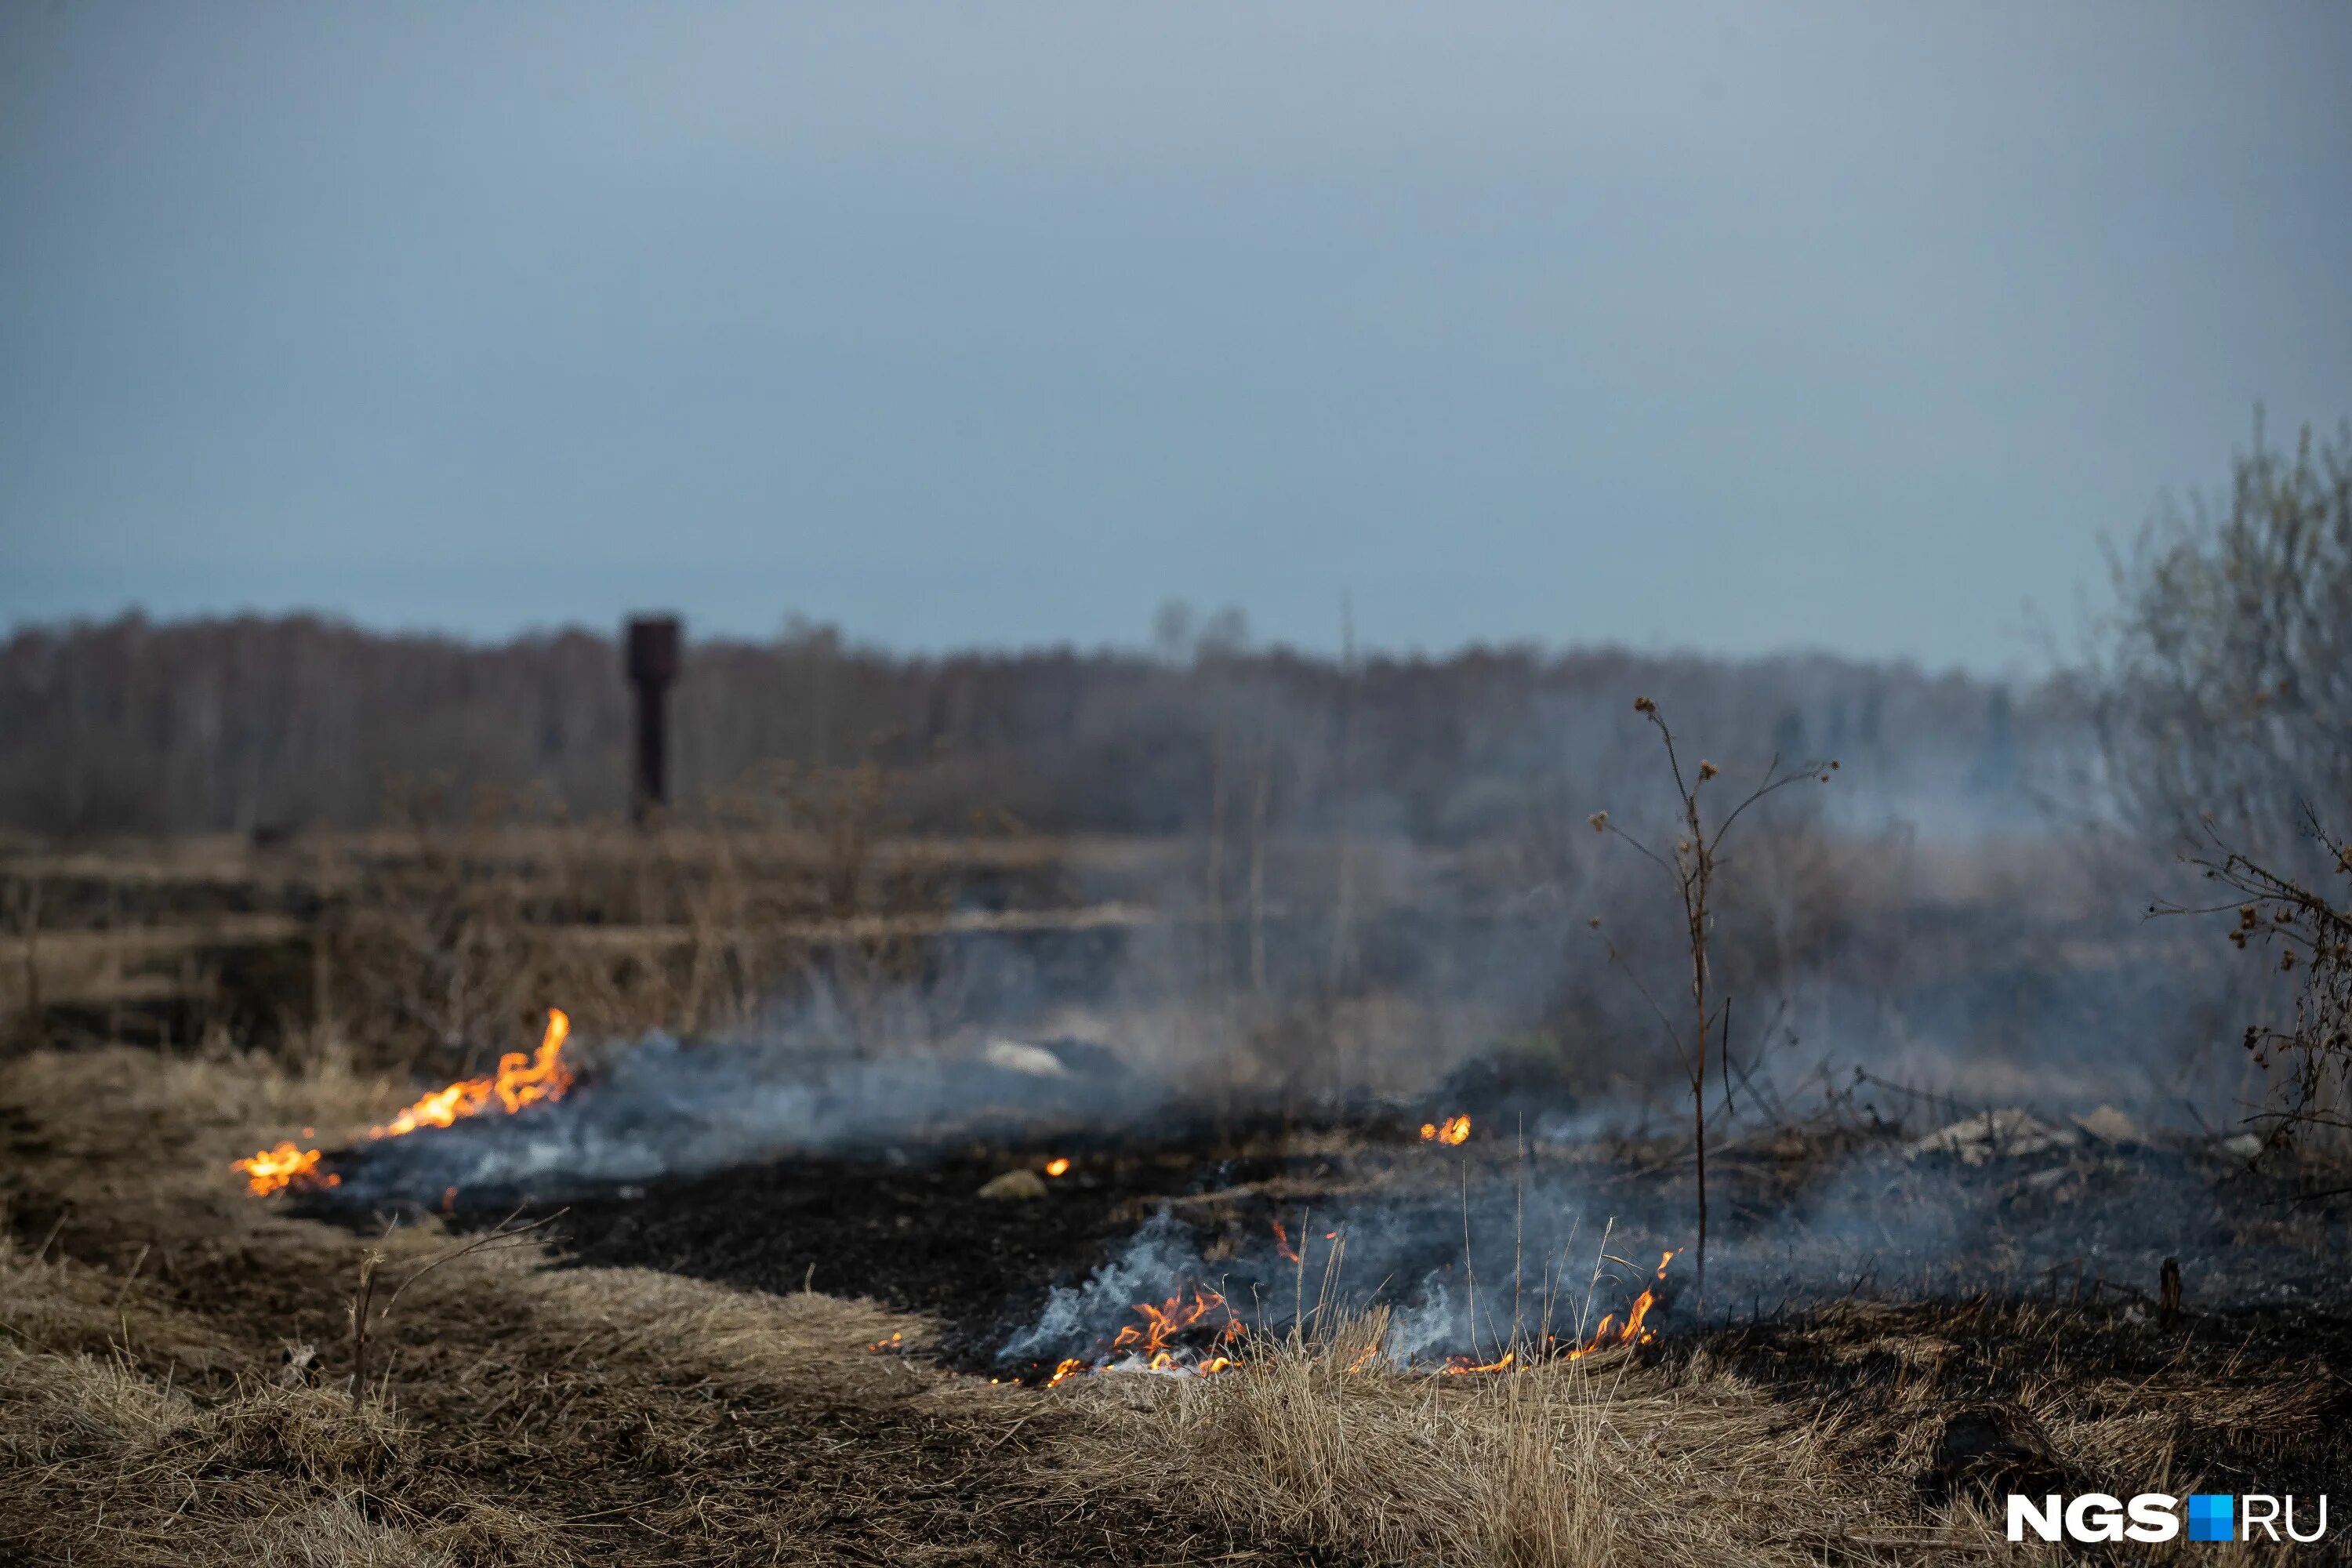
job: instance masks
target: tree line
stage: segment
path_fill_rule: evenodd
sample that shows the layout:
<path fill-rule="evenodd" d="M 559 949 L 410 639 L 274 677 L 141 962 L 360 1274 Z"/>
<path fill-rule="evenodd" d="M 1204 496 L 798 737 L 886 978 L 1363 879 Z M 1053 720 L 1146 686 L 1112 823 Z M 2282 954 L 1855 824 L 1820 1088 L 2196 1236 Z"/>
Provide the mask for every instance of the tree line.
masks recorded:
<path fill-rule="evenodd" d="M 2084 731 L 2080 708 L 2062 692 L 1814 654 L 1739 660 L 1614 649 L 1471 648 L 1444 656 L 1335 658 L 1248 646 L 1230 616 L 1196 637 L 1181 615 L 1165 616 L 1153 651 L 1044 649 L 923 657 L 895 654 L 798 621 L 770 640 L 691 638 L 671 705 L 672 802 L 682 811 L 776 763 L 821 770 L 877 764 L 891 776 L 894 814 L 912 831 L 961 831 L 979 819 L 1042 832 L 1171 833 L 1202 829 L 1219 815 L 1265 809 L 1286 823 L 1455 843 L 1517 829 L 1534 813 L 1577 808 L 1638 765 L 1629 693 L 1670 700 L 1690 731 L 1733 763 L 1802 753 L 1846 758 L 1849 809 L 1956 811 L 1995 817 L 2025 810 L 2032 773 Z M 39 836 L 262 831 L 371 824 L 396 793 L 428 789 L 458 803 L 483 787 L 531 795 L 576 817 L 618 814 L 627 804 L 632 713 L 615 634 L 575 628 L 492 643 L 374 631 L 309 615 L 154 622 L 133 613 L 109 621 L 20 627 L 0 646 L 0 826 Z"/>

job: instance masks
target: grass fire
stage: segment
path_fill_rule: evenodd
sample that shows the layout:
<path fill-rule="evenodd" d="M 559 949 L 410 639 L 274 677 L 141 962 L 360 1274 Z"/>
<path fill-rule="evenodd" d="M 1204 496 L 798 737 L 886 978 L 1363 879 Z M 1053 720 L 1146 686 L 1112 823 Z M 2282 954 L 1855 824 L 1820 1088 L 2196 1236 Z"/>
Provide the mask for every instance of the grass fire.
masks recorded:
<path fill-rule="evenodd" d="M 1437 943 L 1492 953 L 1495 921 L 1357 903 L 1356 919 L 1413 921 L 1415 966 L 1359 963 L 1347 1007 L 1309 1013 L 1334 1049 L 1296 1056 L 1301 1001 L 1251 982 L 1248 921 L 1140 920 L 1155 863 L 1138 850 L 949 846 L 719 821 L 653 832 L 504 821 L 253 850 L 235 900 L 310 875 L 301 907 L 365 912 L 372 941 L 295 926 L 336 994 L 375 1002 L 261 1047 L 220 1020 L 189 1048 L 99 1036 L 50 989 L 39 1015 L 56 1037 L 11 1058 L 0 1107 L 12 1143 L 0 1284 L 17 1544 L 61 1557 L 63 1519 L 116 1520 L 122 1562 L 202 1557 L 188 1513 L 221 1538 L 437 1563 L 587 1560 L 617 1532 L 646 1560 L 909 1558 L 934 1537 L 981 1561 L 1021 1562 L 1031 1540 L 1136 1539 L 1170 1522 L 1268 1562 L 1906 1561 L 1998 1554 L 2008 1495 L 2324 1489 L 2347 1462 L 2345 1212 L 2325 1140 L 2275 1138 L 2102 1100 L 1989 1105 L 1864 1064 L 1791 1077 L 1790 1002 L 1748 1028 L 1738 1003 L 1666 1030 L 1648 1091 L 1624 1087 L 1649 1000 L 1642 880 L 1627 879 L 1599 931 L 1575 920 L 1608 1005 L 1431 1047 L 1486 1004 L 1418 980 Z M 1641 834 L 1621 804 L 1597 845 L 1652 853 L 1697 900 L 1700 846 L 1780 866 L 1796 841 L 1827 845 L 1810 898 L 1874 878 L 1874 861 L 1761 810 L 1726 839 L 1687 774 L 1675 805 L 1691 850 Z M 365 1018 L 416 1016 L 448 988 L 446 910 L 469 908 L 466 965 L 506 954 L 514 987 L 471 1034 L 495 1068 L 451 1075 L 429 1041 L 369 1047 Z M 1710 879 L 1706 942 L 1664 954 L 1753 978 L 1782 944 Z M 812 891 L 723 933 L 678 918 L 679 948 L 635 934 L 692 911 L 728 876 Z M 2291 919 L 2228 911 L 2214 945 L 2230 957 L 2322 919 L 2246 862 L 2214 864 Z M 1840 921 L 2007 921 L 2010 905 L 1930 880 Z M 781 1474 L 875 1499 L 845 1538 L 827 1514 L 779 1513 L 762 1478 Z M 960 887 L 1019 872 L 1032 914 L 957 924 Z M 860 873 L 870 912 L 833 903 L 849 851 L 922 867 L 928 885 Z M 133 861 L 37 851 L 17 874 L 133 881 Z M 551 869 L 618 916 L 566 927 Z M 1860 937 L 1829 935 L 1806 961 L 1853 978 Z M 1949 978 L 1893 970 L 1883 983 L 1913 1007 Z M 1663 703 L 1643 701 L 1672 788 L 1678 742 Z M 741 1003 L 661 1016 L 734 973 Z M 29 1507 L 63 1476 L 89 1514 Z M 1627 1518 L 1645 1531 L 1586 1539 L 1578 1521 Z M 621 1503 L 612 1456 L 646 1458 Z M 93 1162 L 138 1127 L 140 1161 Z M 484 1462 L 493 1433 L 535 1458 Z M 1102 901 L 1055 910 L 1073 881 Z"/>
<path fill-rule="evenodd" d="M 506 1053 L 492 1075 L 457 1081 L 425 1096 L 366 1134 L 371 1140 L 403 1137 L 427 1127 L 447 1128 L 459 1121 L 492 1110 L 509 1115 L 534 1102 L 561 1099 L 573 1077 L 559 1056 L 570 1031 L 570 1018 L 559 1009 L 550 1009 L 541 1042 L 534 1054 Z M 340 1186 L 341 1175 L 320 1168 L 321 1150 L 302 1150 L 283 1140 L 272 1149 L 231 1163 L 231 1169 L 246 1175 L 250 1192 L 262 1196 L 293 1186 Z M 445 1190 L 444 1207 L 455 1192 Z"/>
<path fill-rule="evenodd" d="M 1927 1564 L 2352 1563 L 2352 329 L 2343 290 L 2352 6 L 1549 7 L 228 5 L 0 6 L 0 1568 L 1927 1568 Z"/>

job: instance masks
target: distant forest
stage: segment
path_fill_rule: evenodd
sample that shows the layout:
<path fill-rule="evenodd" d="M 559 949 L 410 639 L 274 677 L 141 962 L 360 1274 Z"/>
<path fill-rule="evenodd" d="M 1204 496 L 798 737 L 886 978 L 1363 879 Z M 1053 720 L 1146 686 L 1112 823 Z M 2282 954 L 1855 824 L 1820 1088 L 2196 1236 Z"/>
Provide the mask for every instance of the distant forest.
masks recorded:
<path fill-rule="evenodd" d="M 670 721 L 673 808 L 687 814 L 779 763 L 820 770 L 874 763 L 889 777 L 891 819 L 915 832 L 1015 824 L 1037 832 L 1173 833 L 1255 811 L 1296 830 L 1342 826 L 1439 844 L 1463 843 L 1643 789 L 1658 759 L 1631 705 L 1642 694 L 1662 702 L 1693 754 L 1754 770 L 1771 757 L 1843 759 L 1836 810 L 1853 817 L 1972 828 L 2020 825 L 2035 811 L 2035 782 L 2072 759 L 2084 729 L 2059 686 L 2017 689 L 1965 677 L 1812 655 L 1734 660 L 1598 649 L 1474 648 L 1441 657 L 1323 658 L 1247 646 L 1230 621 L 1167 617 L 1153 652 L 1044 650 L 918 658 L 856 646 L 830 628 L 798 625 L 772 641 L 688 640 Z M 421 788 L 458 804 L 488 786 L 586 817 L 625 809 L 632 711 L 616 637 L 575 629 L 492 645 L 374 632 L 306 616 L 156 623 L 131 616 L 106 623 L 19 629 L 0 647 L 0 827 L 59 838 L 113 832 L 187 833 L 367 826 Z"/>

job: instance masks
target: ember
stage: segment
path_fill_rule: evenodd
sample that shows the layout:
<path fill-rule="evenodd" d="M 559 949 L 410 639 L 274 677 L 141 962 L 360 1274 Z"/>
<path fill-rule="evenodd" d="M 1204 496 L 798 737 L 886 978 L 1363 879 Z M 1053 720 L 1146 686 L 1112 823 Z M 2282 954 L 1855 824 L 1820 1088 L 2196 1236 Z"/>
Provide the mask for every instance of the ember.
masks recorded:
<path fill-rule="evenodd" d="M 1056 1157 L 1048 1161 L 1045 1167 L 1045 1173 L 1049 1177 L 1057 1178 L 1066 1174 L 1071 1167 L 1072 1162 L 1066 1157 Z"/>
<path fill-rule="evenodd" d="M 425 1097 L 369 1133 L 371 1140 L 402 1137 L 425 1126 L 449 1127 L 457 1121 L 480 1115 L 494 1106 L 509 1114 L 541 1100 L 559 1100 L 573 1082 L 572 1073 L 559 1058 L 571 1028 L 567 1014 L 551 1007 L 546 1028 L 536 1054 L 511 1052 L 502 1056 L 494 1075 L 458 1081 Z M 290 1186 L 330 1187 L 340 1185 L 341 1177 L 316 1170 L 323 1151 L 303 1150 L 289 1141 L 232 1163 L 231 1169 L 246 1175 L 255 1195 L 265 1195 Z M 454 1186 L 443 1194 L 445 1209 L 455 1198 Z"/>

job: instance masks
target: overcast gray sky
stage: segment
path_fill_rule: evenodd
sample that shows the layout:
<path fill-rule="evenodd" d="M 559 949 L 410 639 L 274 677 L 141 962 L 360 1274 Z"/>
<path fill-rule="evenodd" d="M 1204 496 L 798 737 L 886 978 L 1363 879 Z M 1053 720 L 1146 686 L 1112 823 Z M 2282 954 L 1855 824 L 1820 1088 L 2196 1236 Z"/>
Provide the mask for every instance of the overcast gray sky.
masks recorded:
<path fill-rule="evenodd" d="M 764 634 L 794 610 L 900 647 L 1142 640 L 1162 599 L 1242 606 L 1260 637 L 1332 646 L 1346 590 L 1363 640 L 1401 648 L 1520 638 L 1751 651 L 1805 645 L 1995 668 L 2014 659 L 2029 599 L 2065 624 L 2076 588 L 2101 582 L 2098 534 L 2134 529 L 2162 488 L 2218 485 L 2262 398 L 2275 427 L 2352 415 L 2352 7 L 2339 4 L 1747 6 L 299 4 L 14 5 L 0 13 L 0 618 L 298 607 L 482 636 L 669 605 L 700 628 Z"/>

